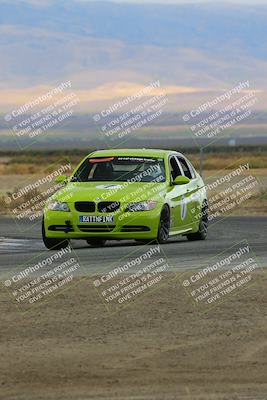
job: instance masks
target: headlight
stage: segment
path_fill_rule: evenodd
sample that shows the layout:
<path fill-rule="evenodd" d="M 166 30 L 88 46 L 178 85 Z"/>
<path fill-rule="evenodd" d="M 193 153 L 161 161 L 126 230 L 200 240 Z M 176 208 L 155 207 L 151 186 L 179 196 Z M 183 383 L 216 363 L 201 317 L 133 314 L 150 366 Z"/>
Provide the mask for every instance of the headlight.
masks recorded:
<path fill-rule="evenodd" d="M 50 201 L 48 204 L 48 209 L 54 211 L 60 211 L 69 212 L 70 210 L 67 203 L 66 202 L 62 202 L 58 201 L 54 200 L 56 201 Z"/>
<path fill-rule="evenodd" d="M 148 200 L 149 201 L 135 202 L 129 203 L 125 210 L 125 212 L 133 212 L 148 211 L 153 209 L 156 207 L 157 203 L 156 201 Z"/>

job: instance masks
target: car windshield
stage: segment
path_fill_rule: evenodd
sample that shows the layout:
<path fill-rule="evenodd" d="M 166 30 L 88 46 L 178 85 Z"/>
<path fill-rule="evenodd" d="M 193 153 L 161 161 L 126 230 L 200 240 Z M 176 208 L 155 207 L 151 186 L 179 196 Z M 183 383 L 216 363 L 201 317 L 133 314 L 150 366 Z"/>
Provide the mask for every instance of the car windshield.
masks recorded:
<path fill-rule="evenodd" d="M 84 182 L 99 181 L 108 181 L 131 182 L 161 182 L 165 181 L 165 175 L 164 160 L 157 158 L 126 156 L 116 156 L 112 157 L 103 157 L 87 158 L 78 169 L 72 178 L 72 181 Z"/>

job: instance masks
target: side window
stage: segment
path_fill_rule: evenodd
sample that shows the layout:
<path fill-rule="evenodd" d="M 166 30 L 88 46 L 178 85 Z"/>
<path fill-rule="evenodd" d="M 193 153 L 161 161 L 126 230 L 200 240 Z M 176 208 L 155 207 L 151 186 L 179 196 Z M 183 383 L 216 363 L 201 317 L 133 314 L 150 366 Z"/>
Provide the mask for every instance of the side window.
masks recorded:
<path fill-rule="evenodd" d="M 174 181 L 176 177 L 182 175 L 182 172 L 178 163 L 175 157 L 173 155 L 170 159 L 169 163 L 170 167 L 170 172 L 172 181 Z"/>
<path fill-rule="evenodd" d="M 193 166 L 190 162 L 187 162 L 187 163 L 189 166 L 191 172 L 192 178 L 192 179 L 196 178 L 196 172 Z"/>
<path fill-rule="evenodd" d="M 194 178 L 193 177 L 191 171 L 191 169 L 185 159 L 184 159 L 180 157 L 178 157 L 178 159 L 179 161 L 185 176 L 189 178 L 190 179 Z"/>

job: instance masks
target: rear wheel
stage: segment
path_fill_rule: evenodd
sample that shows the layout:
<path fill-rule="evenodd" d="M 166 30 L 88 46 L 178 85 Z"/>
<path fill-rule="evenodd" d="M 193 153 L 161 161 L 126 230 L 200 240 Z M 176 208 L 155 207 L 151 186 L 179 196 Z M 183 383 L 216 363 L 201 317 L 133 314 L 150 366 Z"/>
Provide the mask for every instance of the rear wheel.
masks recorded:
<path fill-rule="evenodd" d="M 43 218 L 42 223 L 42 236 L 43 242 L 46 248 L 50 250 L 58 250 L 64 248 L 66 248 L 69 244 L 69 240 L 67 239 L 63 240 L 65 239 L 48 238 L 45 233 L 44 220 Z"/>
<path fill-rule="evenodd" d="M 160 216 L 160 220 L 158 232 L 157 241 L 161 244 L 162 244 L 166 243 L 169 237 L 170 225 L 170 211 L 168 206 L 166 205 L 164 205 Z"/>
<path fill-rule="evenodd" d="M 101 247 L 105 246 L 106 241 L 105 239 L 97 238 L 93 238 L 91 239 L 87 239 L 87 243 L 92 247 Z"/>
<path fill-rule="evenodd" d="M 205 202 L 202 208 L 201 217 L 199 225 L 199 229 L 198 232 L 191 234 L 187 235 L 187 239 L 190 241 L 201 240 L 206 240 L 208 232 L 208 204 L 209 203 Z"/>

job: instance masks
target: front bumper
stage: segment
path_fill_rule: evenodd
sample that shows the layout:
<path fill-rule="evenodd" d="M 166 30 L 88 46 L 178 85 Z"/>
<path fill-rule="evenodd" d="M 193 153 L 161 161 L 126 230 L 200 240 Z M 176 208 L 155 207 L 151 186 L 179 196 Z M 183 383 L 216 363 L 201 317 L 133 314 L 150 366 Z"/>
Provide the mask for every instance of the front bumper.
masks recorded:
<path fill-rule="evenodd" d="M 70 212 L 52 211 L 45 208 L 44 213 L 44 221 L 45 233 L 48 238 L 54 238 L 85 239 L 95 237 L 99 237 L 109 239 L 155 239 L 157 236 L 162 205 L 158 204 L 154 210 L 139 212 L 123 212 L 121 211 L 113 213 L 83 212 L 78 212 L 70 205 Z M 114 216 L 114 222 L 96 223 L 81 223 L 79 219 L 83 215 L 105 216 L 110 215 Z"/>

